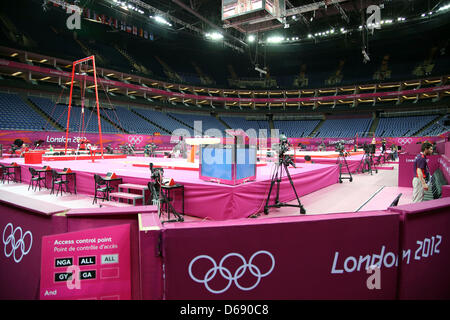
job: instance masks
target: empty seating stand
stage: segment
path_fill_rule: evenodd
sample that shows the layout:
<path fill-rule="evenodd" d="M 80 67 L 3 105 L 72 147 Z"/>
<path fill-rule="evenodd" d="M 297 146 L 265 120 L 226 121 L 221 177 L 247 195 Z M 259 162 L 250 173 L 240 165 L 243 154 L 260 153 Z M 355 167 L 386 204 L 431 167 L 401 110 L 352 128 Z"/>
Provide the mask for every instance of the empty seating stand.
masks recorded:
<path fill-rule="evenodd" d="M 377 128 L 374 135 L 381 137 L 407 137 L 412 136 L 429 123 L 438 117 L 437 115 L 431 115 L 429 116 L 412 116 L 402 117 L 380 118 Z"/>
<path fill-rule="evenodd" d="M 325 121 L 318 131 L 315 137 L 326 137 L 343 138 L 354 137 L 358 134 L 360 137 L 362 133 L 368 132 L 371 126 L 373 120 L 370 118 L 353 118 L 351 119 L 329 119 Z"/>
<path fill-rule="evenodd" d="M 47 124 L 47 121 L 30 106 L 22 100 L 22 98 L 16 94 L 0 93 L 0 129 L 13 130 L 30 130 L 35 131 L 50 130 L 56 130 Z"/>
<path fill-rule="evenodd" d="M 294 121 L 290 120 L 288 121 L 284 121 L 274 120 L 274 125 L 275 129 L 277 129 L 282 133 L 283 133 L 288 137 L 306 137 L 310 135 L 317 126 L 321 120 L 300 120 Z"/>

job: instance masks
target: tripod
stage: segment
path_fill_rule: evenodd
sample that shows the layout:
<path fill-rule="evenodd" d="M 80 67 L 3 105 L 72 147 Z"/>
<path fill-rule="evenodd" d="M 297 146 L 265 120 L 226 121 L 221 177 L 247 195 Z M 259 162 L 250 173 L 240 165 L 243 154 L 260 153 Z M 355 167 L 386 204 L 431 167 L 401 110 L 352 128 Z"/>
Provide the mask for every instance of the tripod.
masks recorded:
<path fill-rule="evenodd" d="M 373 155 L 368 152 L 365 152 L 356 171 L 356 172 L 360 172 L 362 173 L 366 172 L 370 172 L 371 175 L 373 175 L 372 168 L 374 165 L 372 156 Z M 377 170 L 378 169 L 375 169 L 376 173 L 378 173 Z"/>
<path fill-rule="evenodd" d="M 152 195 L 154 202 L 155 200 L 157 201 L 158 211 L 159 217 L 161 217 L 162 211 L 161 207 L 165 204 L 167 211 L 169 220 L 163 221 L 162 222 L 162 223 L 169 222 L 183 222 L 184 220 L 183 216 L 175 210 L 175 209 L 171 203 L 171 199 L 167 198 L 167 197 L 164 192 L 159 192 L 157 191 L 159 186 L 160 191 L 161 191 L 161 187 L 160 183 L 156 181 L 157 182 L 148 182 L 148 187 Z M 171 212 L 173 214 L 175 218 L 171 220 L 170 216 Z"/>
<path fill-rule="evenodd" d="M 266 200 L 266 204 L 264 208 L 264 213 L 267 215 L 269 212 L 269 208 L 276 207 L 274 208 L 287 207 L 296 207 L 300 208 L 300 214 L 305 214 L 306 212 L 303 206 L 300 201 L 299 197 L 297 193 L 292 179 L 288 169 L 288 165 L 291 164 L 295 167 L 294 163 L 292 161 L 289 157 L 285 158 L 284 154 L 280 154 L 279 160 L 275 165 L 275 170 L 272 176 L 271 183 L 268 196 Z M 283 173 L 283 169 L 285 171 L 296 197 L 297 201 L 298 201 L 298 205 L 294 204 L 289 204 L 280 202 L 279 200 L 280 184 L 282 180 Z M 275 183 L 277 183 L 276 197 L 274 205 L 269 205 L 270 197 Z"/>
<path fill-rule="evenodd" d="M 157 202 L 158 210 L 158 214 L 160 218 L 162 213 L 161 206 L 165 205 L 167 211 L 169 220 L 165 221 L 162 221 L 162 223 L 169 222 L 183 222 L 184 220 L 183 216 L 177 212 L 171 203 L 171 201 L 162 190 L 163 170 L 161 169 L 153 169 L 153 163 L 150 163 L 150 168 L 152 181 L 148 182 L 148 187 L 150 191 L 152 199 Z M 170 220 L 170 216 L 171 212 L 175 217 L 175 219 Z"/>
<path fill-rule="evenodd" d="M 384 151 L 382 151 L 378 157 L 376 162 L 375 165 L 382 164 L 381 160 L 383 160 L 383 163 L 386 163 L 386 155 Z"/>
<path fill-rule="evenodd" d="M 342 183 L 343 178 L 344 179 L 348 179 L 351 183 L 352 181 L 352 175 L 347 163 L 346 158 L 346 157 L 342 151 L 340 151 L 339 156 L 336 163 L 339 164 L 339 183 Z M 350 175 L 347 177 L 345 177 L 341 174 L 343 173 L 342 170 L 343 165 L 345 165 L 347 172 Z"/>

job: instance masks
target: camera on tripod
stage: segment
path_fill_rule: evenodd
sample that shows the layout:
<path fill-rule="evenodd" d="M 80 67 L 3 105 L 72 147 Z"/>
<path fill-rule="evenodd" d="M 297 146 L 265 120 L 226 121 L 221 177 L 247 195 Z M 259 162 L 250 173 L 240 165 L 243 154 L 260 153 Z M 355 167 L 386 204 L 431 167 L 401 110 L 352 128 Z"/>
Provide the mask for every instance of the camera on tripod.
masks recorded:
<path fill-rule="evenodd" d="M 168 213 L 168 220 L 162 222 L 180 222 L 185 221 L 181 214 L 177 212 L 171 203 L 172 200 L 167 193 L 162 190 L 164 188 L 178 187 L 174 184 L 173 179 L 164 179 L 164 170 L 161 168 L 154 168 L 153 163 L 150 163 L 149 166 L 151 174 L 151 181 L 148 182 L 148 187 L 151 193 L 151 197 L 153 204 L 158 206 L 158 213 L 161 218 L 161 212 L 164 211 Z M 170 220 L 170 212 L 175 216 L 175 220 Z"/>
<path fill-rule="evenodd" d="M 264 208 L 264 214 L 269 214 L 269 208 L 291 207 L 295 207 L 300 209 L 300 214 L 305 214 L 306 212 L 300 200 L 296 190 L 291 176 L 288 169 L 289 165 L 291 165 L 296 168 L 295 164 L 293 160 L 290 156 L 286 155 L 286 152 L 289 151 L 290 144 L 286 136 L 282 134 L 279 139 L 279 159 L 277 163 L 275 163 L 275 168 L 271 179 L 271 183 L 269 191 Z M 298 204 L 294 204 L 286 203 L 280 201 L 280 184 L 282 180 L 283 172 L 285 172 L 296 197 Z M 276 184 L 276 193 L 275 200 L 274 204 L 269 205 L 270 200 L 272 191 L 275 184 Z"/>
<path fill-rule="evenodd" d="M 279 159 L 280 163 L 283 163 L 287 165 L 288 166 L 292 165 L 295 169 L 296 168 L 295 164 L 292 158 L 288 155 L 285 153 L 289 151 L 290 144 L 286 136 L 282 134 L 281 136 L 280 134 L 279 156 Z"/>
<path fill-rule="evenodd" d="M 365 144 L 364 143 L 363 148 L 366 154 L 373 154 L 371 155 L 375 154 L 376 150 L 376 145 L 374 144 L 368 144 L 370 145 Z"/>
<path fill-rule="evenodd" d="M 287 151 L 289 151 L 290 144 L 285 135 L 281 134 L 279 140 L 280 140 L 279 149 L 279 153 L 280 155 L 284 155 Z"/>
<path fill-rule="evenodd" d="M 165 171 L 161 168 L 154 168 L 153 163 L 150 163 L 151 178 L 157 185 L 161 185 L 163 180 L 164 172 Z"/>
<path fill-rule="evenodd" d="M 335 146 L 335 151 L 340 153 L 344 153 L 345 149 L 345 143 L 342 139 L 340 142 L 339 140 Z"/>

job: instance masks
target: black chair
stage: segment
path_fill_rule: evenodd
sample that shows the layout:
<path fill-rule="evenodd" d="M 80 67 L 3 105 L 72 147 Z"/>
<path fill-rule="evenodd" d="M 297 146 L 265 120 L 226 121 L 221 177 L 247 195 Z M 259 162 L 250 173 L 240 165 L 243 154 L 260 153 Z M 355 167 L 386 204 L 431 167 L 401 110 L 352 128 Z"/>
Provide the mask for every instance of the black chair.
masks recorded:
<path fill-rule="evenodd" d="M 109 191 L 110 193 L 113 189 L 112 187 L 108 186 L 107 181 L 104 180 L 100 175 L 94 174 L 95 186 L 95 195 L 93 200 L 93 204 L 97 203 L 97 199 L 102 199 L 102 201 L 106 200 L 110 200 L 108 198 Z M 101 194 L 101 197 L 97 195 Z"/>
<path fill-rule="evenodd" d="M 15 174 L 14 170 L 8 170 L 11 168 L 7 168 L 5 165 L 1 164 L 0 164 L 2 172 L 2 183 L 4 183 L 5 179 L 8 181 L 8 185 L 9 183 L 9 181 L 14 181 L 15 177 L 14 177 L 13 179 L 13 175 L 15 176 Z"/>
<path fill-rule="evenodd" d="M 32 189 L 32 191 L 34 186 L 34 191 L 36 191 L 38 184 L 39 186 L 39 192 L 41 189 L 41 182 L 44 181 L 44 186 L 45 184 L 45 176 L 43 177 L 41 177 L 39 172 L 37 172 L 34 168 L 30 167 L 29 166 L 29 170 L 31 175 L 30 183 L 28 189 L 29 190 L 31 186 Z"/>
<path fill-rule="evenodd" d="M 66 188 L 66 190 L 65 192 L 69 192 L 68 189 L 68 182 L 67 180 L 63 180 L 62 176 L 58 174 L 56 170 L 52 169 L 52 189 L 50 194 L 53 194 L 55 185 L 59 186 L 57 191 L 56 196 L 58 196 L 58 193 L 61 192 L 61 195 L 62 197 L 63 187 L 64 184 Z"/>

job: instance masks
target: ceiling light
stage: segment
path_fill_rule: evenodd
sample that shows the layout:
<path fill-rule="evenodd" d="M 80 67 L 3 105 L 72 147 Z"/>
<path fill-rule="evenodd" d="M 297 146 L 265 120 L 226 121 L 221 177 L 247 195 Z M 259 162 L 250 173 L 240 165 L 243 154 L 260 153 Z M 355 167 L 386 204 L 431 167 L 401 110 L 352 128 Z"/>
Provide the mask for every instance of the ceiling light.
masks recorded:
<path fill-rule="evenodd" d="M 152 18 L 157 22 L 161 24 L 165 24 L 166 25 L 171 26 L 173 25 L 164 18 L 165 17 L 157 16 L 153 16 L 155 17 L 150 17 Z"/>
<path fill-rule="evenodd" d="M 219 40 L 223 39 L 223 35 L 217 32 L 212 32 L 214 33 L 208 33 L 207 32 L 206 37 L 213 40 Z"/>
<path fill-rule="evenodd" d="M 250 35 L 248 38 L 249 43 L 250 42 L 254 42 L 256 38 L 255 37 L 254 35 Z"/>
<path fill-rule="evenodd" d="M 283 41 L 284 39 L 283 37 L 279 36 L 273 36 L 268 38 L 267 37 L 267 42 L 270 43 L 279 43 Z"/>

